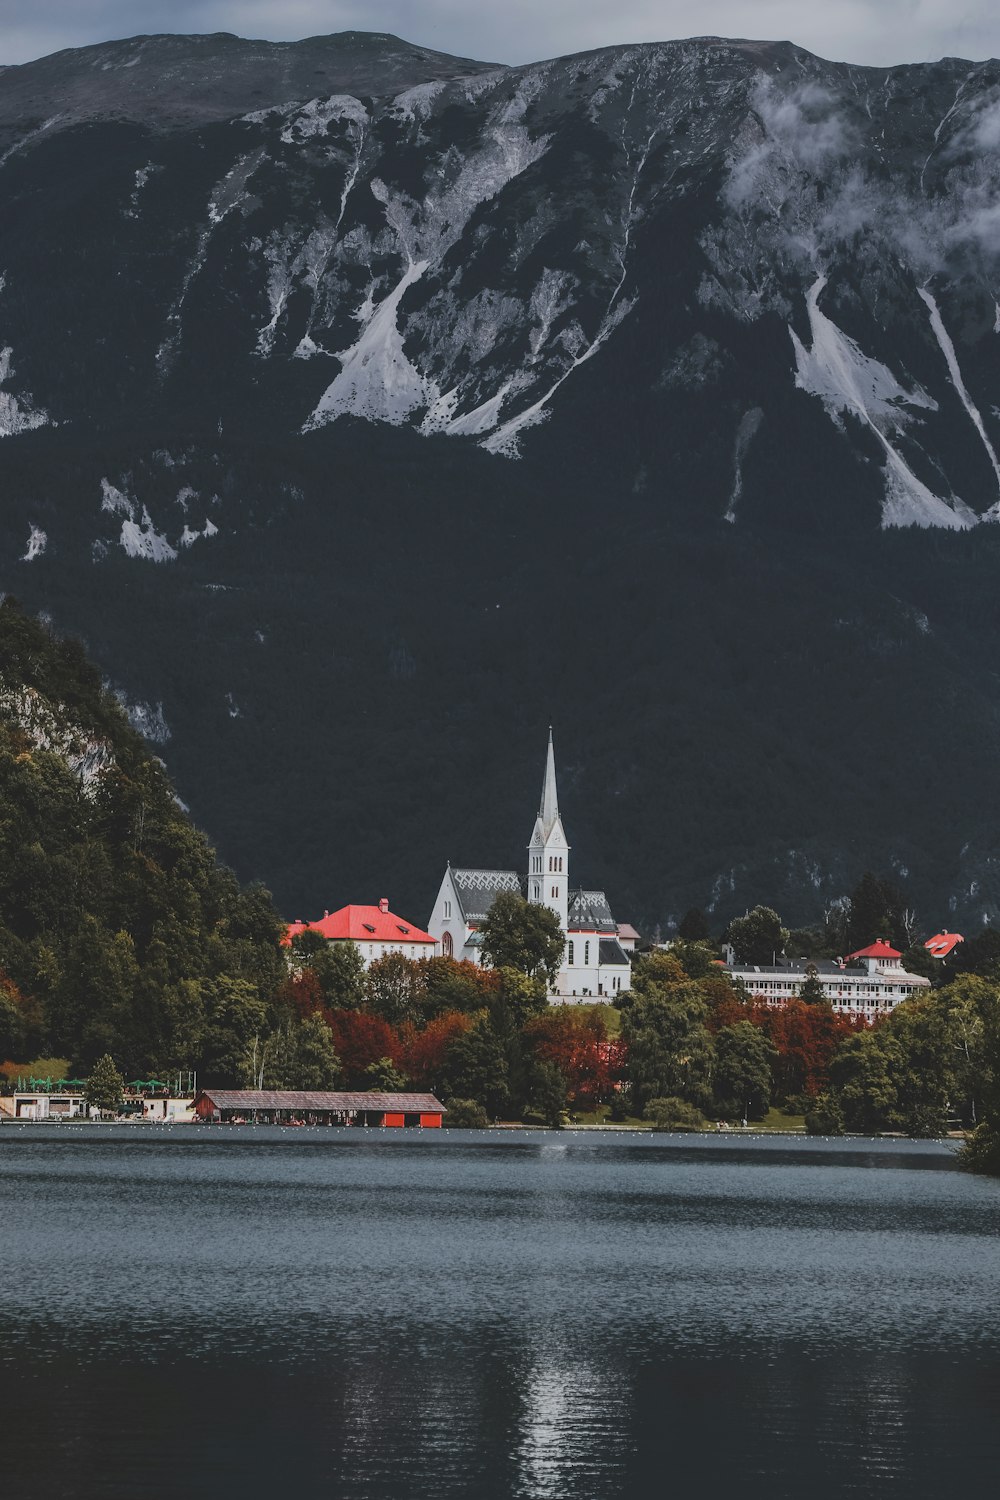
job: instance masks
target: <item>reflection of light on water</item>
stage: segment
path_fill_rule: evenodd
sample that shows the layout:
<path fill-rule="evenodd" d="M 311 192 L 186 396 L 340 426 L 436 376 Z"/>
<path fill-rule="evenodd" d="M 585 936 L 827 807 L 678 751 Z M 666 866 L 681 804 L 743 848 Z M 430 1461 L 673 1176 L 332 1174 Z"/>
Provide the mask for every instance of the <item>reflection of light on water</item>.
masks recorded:
<path fill-rule="evenodd" d="M 565 1499 L 570 1495 L 592 1495 L 595 1491 L 594 1479 L 610 1470 L 621 1473 L 623 1434 L 628 1429 L 621 1393 L 613 1387 L 607 1376 L 583 1362 L 574 1350 L 546 1350 L 527 1375 L 520 1438 L 516 1451 L 517 1493 L 529 1500 Z"/>

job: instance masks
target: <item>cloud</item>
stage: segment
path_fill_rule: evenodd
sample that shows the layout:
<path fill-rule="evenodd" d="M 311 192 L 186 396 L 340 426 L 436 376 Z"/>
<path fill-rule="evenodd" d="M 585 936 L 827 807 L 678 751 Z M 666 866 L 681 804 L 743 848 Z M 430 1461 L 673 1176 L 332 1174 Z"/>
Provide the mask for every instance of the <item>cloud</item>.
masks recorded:
<path fill-rule="evenodd" d="M 469 4 L 469 0 L 32 0 L 0 0 L 0 62 L 19 62 L 60 49 L 139 33 L 228 31 L 280 41 L 349 29 L 393 32 L 413 42 L 447 52 L 501 62 L 525 62 L 602 46 L 704 35 L 791 40 L 823 57 L 884 66 L 954 55 L 979 59 L 1000 54 L 1000 20 L 993 0 L 846 0 L 803 6 L 800 0 L 619 0 L 612 6 L 601 0 L 507 0 L 504 5 Z"/>

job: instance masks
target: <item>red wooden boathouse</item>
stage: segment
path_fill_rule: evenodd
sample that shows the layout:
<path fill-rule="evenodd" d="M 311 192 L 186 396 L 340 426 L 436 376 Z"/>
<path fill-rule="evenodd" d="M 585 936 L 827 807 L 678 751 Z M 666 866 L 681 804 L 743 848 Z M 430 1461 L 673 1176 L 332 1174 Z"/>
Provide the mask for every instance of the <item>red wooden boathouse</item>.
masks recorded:
<path fill-rule="evenodd" d="M 235 1123 L 337 1125 L 440 1128 L 445 1108 L 432 1094 L 418 1093 L 235 1090 L 205 1089 L 198 1094 L 193 1108 L 198 1121 L 213 1123 Z"/>

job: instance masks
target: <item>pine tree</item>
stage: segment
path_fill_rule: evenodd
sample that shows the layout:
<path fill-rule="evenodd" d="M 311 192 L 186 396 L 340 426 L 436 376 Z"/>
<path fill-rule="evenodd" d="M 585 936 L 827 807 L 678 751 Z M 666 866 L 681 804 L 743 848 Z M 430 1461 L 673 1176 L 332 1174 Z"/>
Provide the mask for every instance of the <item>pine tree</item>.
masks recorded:
<path fill-rule="evenodd" d="M 124 1080 L 117 1068 L 111 1055 L 106 1053 L 97 1060 L 86 1085 L 85 1094 L 88 1103 L 103 1113 L 116 1112 L 122 1104 L 124 1091 Z"/>

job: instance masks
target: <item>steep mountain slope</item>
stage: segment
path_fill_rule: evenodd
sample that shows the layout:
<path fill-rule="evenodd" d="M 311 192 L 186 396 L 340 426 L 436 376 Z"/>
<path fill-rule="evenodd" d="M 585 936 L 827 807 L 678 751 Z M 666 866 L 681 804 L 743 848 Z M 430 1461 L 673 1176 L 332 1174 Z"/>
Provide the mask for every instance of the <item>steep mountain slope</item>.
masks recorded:
<path fill-rule="evenodd" d="M 22 131 L 0 166 L 0 376 L 0 583 L 84 634 L 116 684 L 145 704 L 184 795 L 242 874 L 260 874 L 303 915 L 391 883 L 395 907 L 425 914 L 445 858 L 522 863 L 546 723 L 556 722 L 568 828 L 580 877 L 605 884 L 622 913 L 652 925 L 697 900 L 723 915 L 762 898 L 803 919 L 872 864 L 906 883 L 929 923 L 998 911 L 996 818 L 986 817 L 998 743 L 994 584 L 1000 512 L 1000 417 L 997 388 L 1000 63 L 875 69 L 829 64 L 788 43 L 698 41 L 608 50 L 518 69 L 491 69 L 350 33 L 279 48 L 227 38 L 148 38 L 64 55 L 0 74 L 0 119 Z"/>

